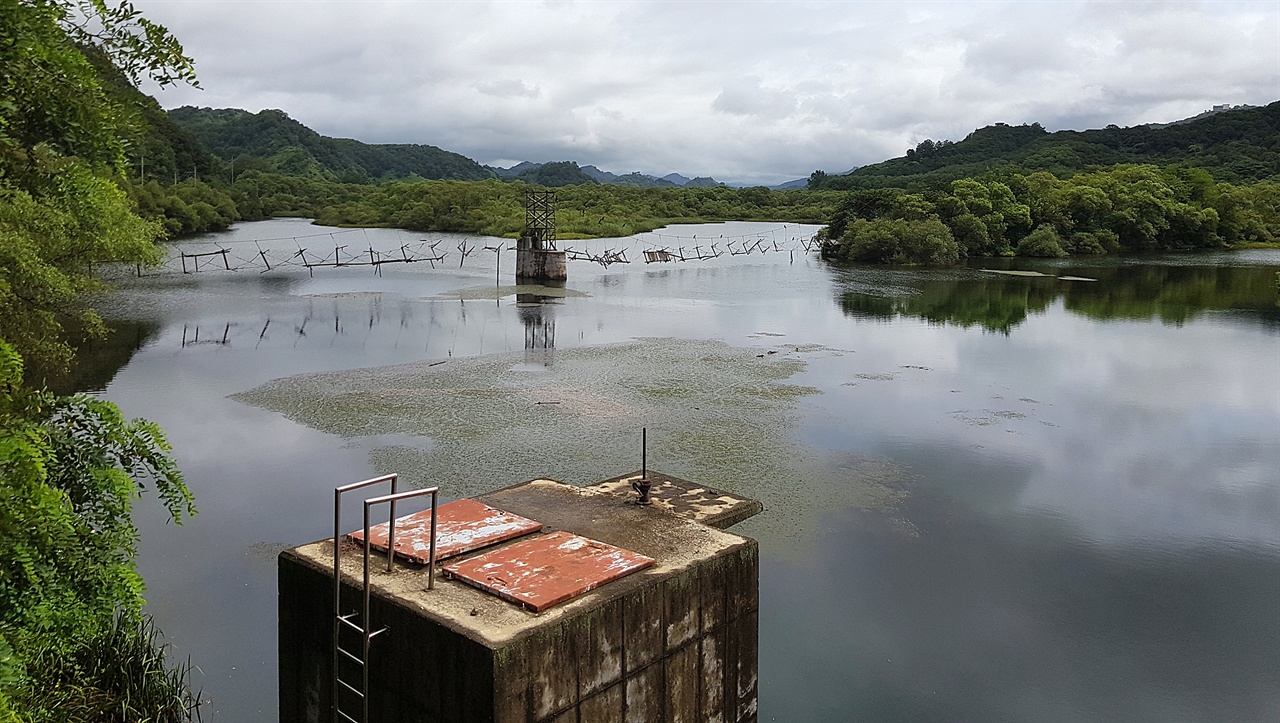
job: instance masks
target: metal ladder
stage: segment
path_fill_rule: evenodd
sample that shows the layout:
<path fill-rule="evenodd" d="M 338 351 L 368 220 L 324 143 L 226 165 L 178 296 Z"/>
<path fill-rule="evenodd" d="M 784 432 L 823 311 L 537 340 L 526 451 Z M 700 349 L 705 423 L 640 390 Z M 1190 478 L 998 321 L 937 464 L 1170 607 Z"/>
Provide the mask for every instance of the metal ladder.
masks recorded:
<path fill-rule="evenodd" d="M 398 475 L 390 474 L 335 488 L 334 505 L 334 532 L 333 541 L 334 609 L 332 667 L 332 723 L 369 723 L 369 660 L 370 644 L 373 638 L 387 631 L 386 627 L 373 631 L 370 625 L 370 511 L 374 505 L 389 503 L 387 573 L 393 570 L 395 535 L 395 507 L 398 500 L 427 495 L 431 497 L 431 521 L 428 590 L 433 590 L 436 555 L 436 533 L 438 486 L 398 493 Z M 341 603 L 341 503 L 343 493 L 378 484 L 390 481 L 390 494 L 364 500 L 363 527 L 363 578 L 361 610 L 343 614 Z M 353 652 L 341 644 L 341 635 L 344 630 L 352 632 L 359 638 L 359 649 Z M 349 681 L 341 675 L 343 661 L 359 669 L 359 681 Z M 359 706 L 359 717 L 349 714 L 342 705 L 344 697 Z"/>

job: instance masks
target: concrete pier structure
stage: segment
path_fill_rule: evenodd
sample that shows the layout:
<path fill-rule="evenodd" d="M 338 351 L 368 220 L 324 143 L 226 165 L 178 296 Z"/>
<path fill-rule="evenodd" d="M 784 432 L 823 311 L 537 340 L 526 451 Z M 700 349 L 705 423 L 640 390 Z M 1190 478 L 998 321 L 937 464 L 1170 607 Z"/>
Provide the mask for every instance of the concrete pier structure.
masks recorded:
<path fill-rule="evenodd" d="M 565 281 L 567 277 L 566 252 L 553 249 L 535 248 L 525 238 L 517 242 L 516 274 L 517 280 L 538 282 L 555 281 Z"/>
<path fill-rule="evenodd" d="M 760 510 L 759 503 L 653 472 L 655 505 L 641 508 L 624 490 L 639 472 L 581 488 L 542 478 L 477 497 L 481 504 L 543 523 L 543 531 L 444 561 L 442 568 L 555 534 L 571 533 L 653 559 L 651 565 L 536 613 L 456 579 L 436 579 L 435 590 L 427 591 L 427 567 L 398 562 L 389 574 L 381 554 L 370 578 L 372 629 L 388 628 L 372 641 L 369 658 L 369 722 L 563 723 L 755 721 L 757 696 L 758 564 L 756 542 L 705 523 L 726 525 Z M 333 599 L 332 542 L 325 540 L 285 551 L 279 558 L 279 661 L 281 721 L 331 721 Z M 356 600 L 362 579 L 362 549 L 344 542 L 341 562 L 344 596 Z"/>
<path fill-rule="evenodd" d="M 530 189 L 525 192 L 525 230 L 517 242 L 516 276 L 518 282 L 564 282 L 567 278 L 566 252 L 556 250 L 556 212 L 557 200 L 555 191 L 544 189 Z"/>

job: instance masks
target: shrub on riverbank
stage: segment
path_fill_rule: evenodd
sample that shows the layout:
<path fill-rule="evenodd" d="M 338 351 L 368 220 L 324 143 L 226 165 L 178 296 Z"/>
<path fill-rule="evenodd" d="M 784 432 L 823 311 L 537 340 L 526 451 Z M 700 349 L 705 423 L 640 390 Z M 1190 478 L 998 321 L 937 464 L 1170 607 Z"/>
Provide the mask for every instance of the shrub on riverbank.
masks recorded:
<path fill-rule="evenodd" d="M 918 221 L 878 219 L 869 221 L 859 219 L 847 227 L 841 239 L 841 259 L 869 263 L 943 265 L 955 264 L 959 257 L 959 247 L 946 226 L 936 219 Z"/>
<path fill-rule="evenodd" d="M 1221 248 L 1238 244 L 1274 243 L 1280 239 L 1280 184 L 1269 181 L 1242 187 L 1216 182 L 1203 170 L 1174 166 L 1167 167 L 1124 165 L 1084 172 L 1064 180 L 1043 171 L 1023 175 L 1007 172 L 981 179 L 962 179 L 924 193 L 912 193 L 898 189 L 878 189 L 849 192 L 822 230 L 825 257 L 897 264 L 902 256 L 885 250 L 885 242 L 867 240 L 857 249 L 858 240 L 873 221 L 936 221 L 944 224 L 958 245 L 958 258 L 1008 255 L 1058 257 L 1074 254 L 1097 254 L 1128 250 L 1183 250 Z M 864 230 L 849 236 L 845 231 L 856 227 Z"/>

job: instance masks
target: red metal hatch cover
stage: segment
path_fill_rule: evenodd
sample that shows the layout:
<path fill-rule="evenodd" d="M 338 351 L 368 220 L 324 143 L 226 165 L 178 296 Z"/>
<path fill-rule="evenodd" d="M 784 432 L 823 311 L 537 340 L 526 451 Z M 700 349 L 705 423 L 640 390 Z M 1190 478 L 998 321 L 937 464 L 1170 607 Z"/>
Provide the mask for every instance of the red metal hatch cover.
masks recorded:
<path fill-rule="evenodd" d="M 602 585 L 653 565 L 654 559 L 625 549 L 563 531 L 558 531 L 543 536 L 521 541 L 445 567 L 446 576 L 459 578 L 471 585 L 538 612 L 578 596 Z"/>
<path fill-rule="evenodd" d="M 439 520 L 437 524 L 437 561 L 542 530 L 541 523 L 485 505 L 475 500 L 463 498 L 438 506 Z M 396 555 L 422 565 L 429 562 L 430 544 L 431 509 L 397 518 L 395 548 Z M 370 546 L 381 551 L 387 550 L 388 525 L 383 523 L 370 528 Z M 363 530 L 347 534 L 348 539 L 363 543 Z"/>

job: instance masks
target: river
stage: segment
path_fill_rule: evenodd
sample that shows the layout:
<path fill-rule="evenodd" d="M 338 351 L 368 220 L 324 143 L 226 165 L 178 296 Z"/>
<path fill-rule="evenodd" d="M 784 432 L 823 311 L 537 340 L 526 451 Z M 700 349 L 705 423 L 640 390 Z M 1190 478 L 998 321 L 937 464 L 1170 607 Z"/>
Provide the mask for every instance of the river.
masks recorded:
<path fill-rule="evenodd" d="M 173 526 L 150 496 L 136 505 L 148 606 L 179 658 L 190 656 L 205 696 L 205 721 L 266 721 L 275 719 L 275 557 L 281 549 L 330 535 L 332 487 L 392 470 L 458 498 L 543 475 L 583 484 L 638 468 L 640 427 L 648 427 L 650 467 L 759 498 L 767 511 L 733 529 L 761 542 L 760 721 L 933 720 L 1280 720 L 1280 315 L 1276 285 L 1280 251 L 979 263 L 946 271 L 832 267 L 798 246 L 816 227 L 752 223 L 670 227 L 638 238 L 561 243 L 594 253 L 626 248 L 629 265 L 571 261 L 566 289 L 511 286 L 512 254 L 501 240 L 431 234 L 445 261 L 365 267 L 279 267 L 300 246 L 314 261 L 334 250 L 425 248 L 420 236 L 395 230 L 329 230 L 286 218 L 174 244 L 190 253 L 230 249 L 227 272 L 219 256 L 205 257 L 198 273 L 165 272 L 124 279 L 97 303 L 118 334 L 86 353 L 81 385 L 164 427 L 201 511 L 191 522 Z M 644 248 L 709 248 L 755 252 L 670 263 L 642 263 Z M 458 244 L 477 249 L 459 262 Z"/>

